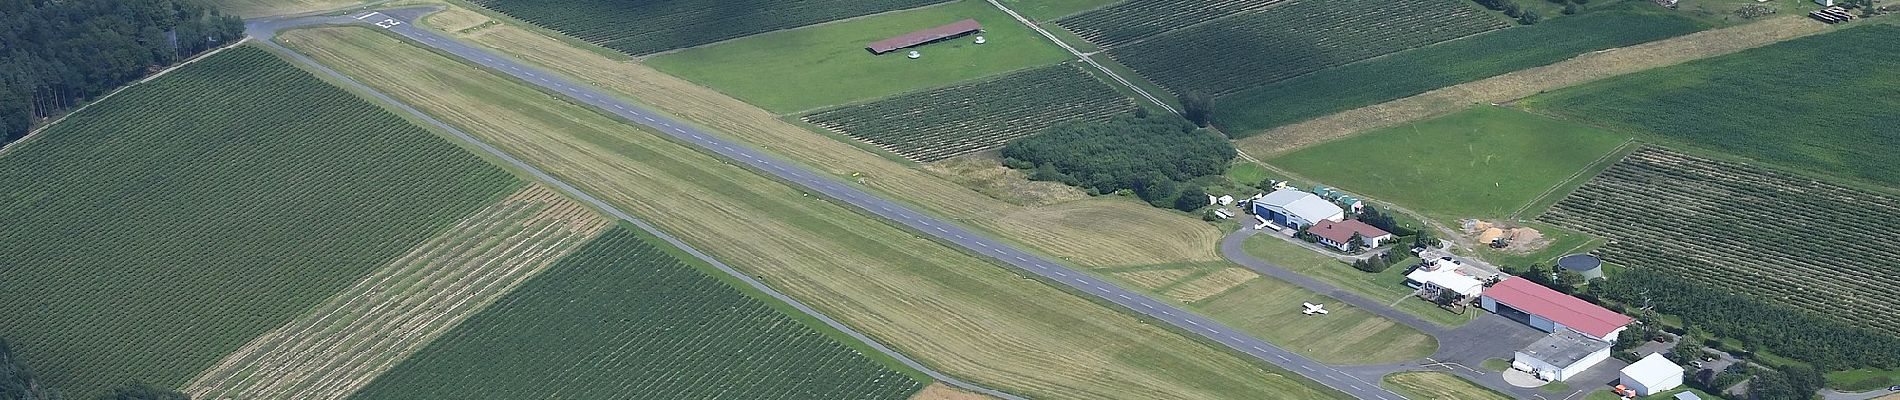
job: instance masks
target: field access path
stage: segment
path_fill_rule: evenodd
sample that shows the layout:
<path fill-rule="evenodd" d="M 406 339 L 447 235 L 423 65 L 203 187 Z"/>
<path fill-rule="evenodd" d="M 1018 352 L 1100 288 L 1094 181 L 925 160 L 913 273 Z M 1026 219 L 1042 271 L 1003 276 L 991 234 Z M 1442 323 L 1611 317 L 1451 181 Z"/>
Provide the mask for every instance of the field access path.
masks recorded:
<path fill-rule="evenodd" d="M 276 31 L 305 26 L 367 23 L 443 53 L 540 87 L 632 123 L 642 125 L 710 153 L 935 238 L 940 241 L 1001 262 L 1073 290 L 1119 306 L 1307 378 L 1360 399 L 1392 400 L 1405 398 L 1384 389 L 1374 382 L 1291 352 L 1236 329 L 1053 262 L 851 186 L 843 180 L 827 176 L 705 132 L 652 111 L 619 100 L 603 91 L 538 70 L 519 62 L 439 35 L 410 23 L 434 9 L 421 7 L 392 10 L 360 12 L 339 16 L 252 20 L 248 25 L 249 34 L 305 64 L 437 126 L 578 199 L 647 230 L 771 296 L 776 297 L 918 370 L 946 383 L 1013 400 L 1020 397 L 957 380 L 927 367 L 706 255 L 650 225 L 494 147 L 274 42 Z"/>

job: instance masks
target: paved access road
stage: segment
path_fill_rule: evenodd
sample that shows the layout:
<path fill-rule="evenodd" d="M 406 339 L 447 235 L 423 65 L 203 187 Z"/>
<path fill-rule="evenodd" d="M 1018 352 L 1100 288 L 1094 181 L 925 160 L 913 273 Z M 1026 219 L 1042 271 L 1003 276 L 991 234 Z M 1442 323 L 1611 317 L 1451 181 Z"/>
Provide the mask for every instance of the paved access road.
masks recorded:
<path fill-rule="evenodd" d="M 410 23 L 431 10 L 427 8 L 404 9 L 356 13 L 343 17 L 315 17 L 294 20 L 262 21 L 252 24 L 252 36 L 268 40 L 275 31 L 296 26 L 343 23 L 360 23 L 379 27 L 441 52 L 530 83 L 640 125 L 645 126 L 729 160 L 941 240 L 943 242 L 994 259 L 1045 279 L 1128 309 L 1280 367 L 1360 399 L 1392 400 L 1405 398 L 1364 379 L 1288 351 L 1224 325 L 1063 266 L 858 189 L 840 179 L 804 169 L 798 165 L 721 138 L 665 116 L 619 100 L 602 91 L 545 72 L 482 49 L 474 48 Z M 437 122 L 433 122 L 589 202 L 610 210 L 614 209 L 473 138 Z M 616 216 L 632 219 L 615 209 Z"/>

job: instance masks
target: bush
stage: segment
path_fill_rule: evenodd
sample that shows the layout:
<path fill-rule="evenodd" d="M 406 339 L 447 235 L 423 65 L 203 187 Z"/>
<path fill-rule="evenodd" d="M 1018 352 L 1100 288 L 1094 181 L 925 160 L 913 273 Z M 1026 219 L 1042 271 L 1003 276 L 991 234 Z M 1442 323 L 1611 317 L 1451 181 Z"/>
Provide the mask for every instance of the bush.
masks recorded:
<path fill-rule="evenodd" d="M 1203 130 L 1172 114 L 1143 116 L 1132 113 L 1106 121 L 1064 124 L 1011 142 L 1001 150 L 1005 159 L 1020 160 L 1009 164 L 1014 168 L 1035 165 L 1032 179 L 1062 182 L 1100 193 L 1111 193 L 1125 189 L 1131 190 L 1141 199 L 1156 207 L 1191 210 L 1204 204 L 1204 186 L 1189 185 L 1189 190 L 1198 193 L 1193 200 L 1198 203 L 1192 209 L 1180 200 L 1183 182 L 1221 174 L 1238 152 L 1227 140 Z"/>

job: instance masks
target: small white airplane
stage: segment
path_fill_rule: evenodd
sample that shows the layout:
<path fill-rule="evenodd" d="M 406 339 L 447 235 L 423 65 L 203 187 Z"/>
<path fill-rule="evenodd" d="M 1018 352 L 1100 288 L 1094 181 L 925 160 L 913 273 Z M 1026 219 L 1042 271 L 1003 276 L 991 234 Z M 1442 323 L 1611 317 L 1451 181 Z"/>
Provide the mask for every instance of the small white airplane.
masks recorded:
<path fill-rule="evenodd" d="M 1321 315 L 1328 314 L 1328 311 L 1324 309 L 1322 304 L 1303 303 L 1304 309 L 1303 314 L 1308 315 Z"/>

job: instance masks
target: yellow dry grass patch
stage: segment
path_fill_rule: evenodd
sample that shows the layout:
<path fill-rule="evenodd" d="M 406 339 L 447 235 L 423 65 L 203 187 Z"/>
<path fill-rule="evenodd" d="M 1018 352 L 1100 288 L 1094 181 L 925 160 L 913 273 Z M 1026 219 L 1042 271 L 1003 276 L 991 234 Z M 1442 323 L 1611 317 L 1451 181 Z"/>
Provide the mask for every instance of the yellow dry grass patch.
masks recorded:
<path fill-rule="evenodd" d="M 1120 199 L 1098 198 L 1047 205 L 1016 205 L 981 193 L 926 171 L 884 158 L 851 145 L 795 125 L 765 111 L 715 91 L 629 61 L 617 61 L 511 24 L 503 24 L 453 36 L 493 49 L 626 96 L 716 132 L 755 145 L 821 171 L 862 182 L 870 188 L 953 219 L 1081 264 L 1097 266 L 1220 260 L 1214 248 L 1220 234 L 1216 228 L 1190 217 Z M 1039 204 L 1077 198 L 1078 192 L 1054 190 L 1043 185 L 1016 182 L 1000 184 L 1033 187 L 1034 191 L 1046 194 L 1022 203 Z"/>
<path fill-rule="evenodd" d="M 366 0 L 213 0 L 212 3 L 219 7 L 220 11 L 227 14 L 234 14 L 246 17 L 257 17 L 296 14 L 330 10 L 366 3 Z"/>
<path fill-rule="evenodd" d="M 462 32 L 486 26 L 496 22 L 494 19 L 480 13 L 461 8 L 446 8 L 441 11 L 426 15 L 423 22 L 427 25 L 452 32 Z"/>
<path fill-rule="evenodd" d="M 318 399 L 343 399 L 434 339 L 610 226 L 610 221 L 548 189 L 532 185 L 477 212 L 340 293 L 302 317 L 261 336 L 206 371 L 181 390 L 199 398 Z"/>
<path fill-rule="evenodd" d="M 1830 30 L 1828 25 L 1815 22 L 1798 13 L 1791 14 L 1728 28 L 1704 31 L 1627 47 L 1590 53 L 1550 65 L 1518 71 L 1481 80 L 1439 89 L 1406 98 L 1343 112 L 1273 129 L 1236 141 L 1239 148 L 1255 157 L 1268 157 L 1312 145 L 1378 129 L 1452 113 L 1477 104 L 1501 103 L 1523 98 L 1542 92 L 1615 76 L 1731 53 Z"/>
<path fill-rule="evenodd" d="M 708 253 L 942 371 L 1029 397 L 1104 399 L 1331 397 L 1338 395 L 1237 356 L 1016 274 L 1010 270 L 936 243 L 661 137 L 657 133 L 609 118 L 533 88 L 410 45 L 377 31 L 355 27 L 299 30 L 284 35 L 296 48 L 402 101 L 434 115 L 664 229 Z M 500 31 L 498 27 L 479 30 L 477 35 Z"/>
<path fill-rule="evenodd" d="M 1076 188 L 1057 182 L 1044 182 L 1030 181 L 1023 172 L 1002 166 L 999 152 L 986 151 L 957 157 L 923 165 L 923 169 L 942 178 L 972 189 L 982 194 L 1014 204 L 1032 206 L 1045 205 L 1088 198 L 1087 194 Z"/>
<path fill-rule="evenodd" d="M 1236 267 L 1218 270 L 1212 273 L 1198 277 L 1170 288 L 1163 294 L 1178 301 L 1190 303 L 1200 301 L 1231 290 L 1254 279 L 1263 279 L 1259 273 L 1243 268 Z"/>
<path fill-rule="evenodd" d="M 1508 400 L 1510 397 L 1477 385 L 1458 376 L 1442 372 L 1415 371 L 1395 373 L 1383 378 L 1382 385 L 1412 399 L 1423 400 Z"/>
<path fill-rule="evenodd" d="M 1187 268 L 1143 270 L 1111 272 L 1110 275 L 1137 288 L 1148 291 L 1158 290 L 1194 274 L 1200 270 Z"/>
<path fill-rule="evenodd" d="M 928 385 L 922 390 L 914 394 L 908 400 L 991 400 L 995 397 L 970 392 L 952 387 L 939 382 Z"/>

